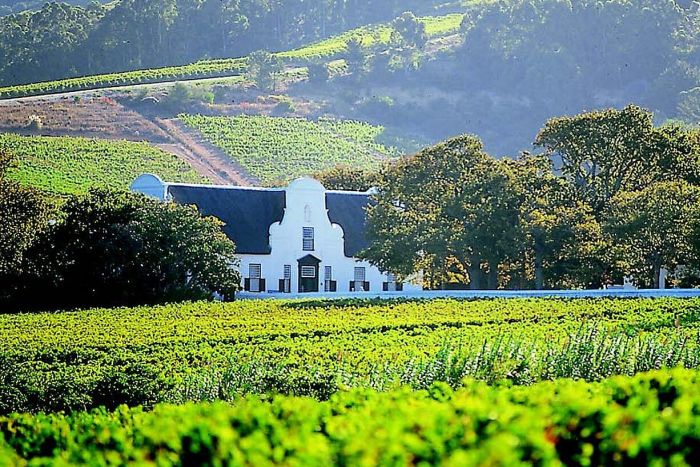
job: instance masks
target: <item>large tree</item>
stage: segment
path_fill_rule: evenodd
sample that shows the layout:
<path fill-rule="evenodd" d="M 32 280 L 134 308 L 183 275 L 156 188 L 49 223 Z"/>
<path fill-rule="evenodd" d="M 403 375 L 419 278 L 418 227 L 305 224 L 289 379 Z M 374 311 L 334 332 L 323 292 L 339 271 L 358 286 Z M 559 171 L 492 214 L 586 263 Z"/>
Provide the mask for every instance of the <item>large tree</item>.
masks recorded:
<path fill-rule="evenodd" d="M 551 161 L 546 156 L 526 154 L 515 160 L 504 159 L 504 163 L 509 165 L 516 178 L 517 188 L 520 192 L 520 216 L 522 235 L 519 241 L 524 242 L 523 256 L 515 266 L 520 266 L 520 287 L 528 287 L 531 282 L 535 289 L 554 288 L 586 287 L 600 284 L 608 263 L 604 252 L 607 246 L 600 226 L 587 205 L 576 200 L 570 183 L 554 174 Z"/>
<path fill-rule="evenodd" d="M 652 113 L 637 106 L 629 106 L 621 110 L 612 109 L 581 114 L 573 117 L 562 117 L 549 120 L 537 136 L 535 145 L 543 148 L 553 158 L 565 177 L 574 184 L 582 200 L 588 203 L 599 215 L 618 192 L 640 190 L 669 175 L 661 167 L 678 157 L 678 138 L 674 138 L 667 132 L 654 127 Z M 681 162 L 670 162 L 676 165 Z"/>
<path fill-rule="evenodd" d="M 56 308 L 61 307 L 130 305 L 190 299 L 206 299 L 217 293 L 232 298 L 239 283 L 233 244 L 222 231 L 220 222 L 212 218 L 202 218 L 194 208 L 159 202 L 133 193 L 93 189 L 85 196 L 74 196 L 66 200 L 57 221 L 48 225 L 27 252 L 23 261 L 30 266 L 20 278 L 25 288 L 10 301 L 18 307 Z"/>
<path fill-rule="evenodd" d="M 692 244 L 693 228 L 700 212 L 700 189 L 683 181 L 658 182 L 636 192 L 620 192 L 613 198 L 607 214 L 607 222 L 606 227 L 619 247 L 628 273 L 633 275 L 640 285 L 658 288 L 661 268 L 672 269 L 679 265 L 694 261 Z"/>
<path fill-rule="evenodd" d="M 9 178 L 10 169 L 15 165 L 16 161 L 9 152 L 0 151 L 0 302 L 18 290 L 20 284 L 17 279 L 25 265 L 24 261 L 27 250 L 32 246 L 47 223 L 51 211 L 50 206 L 42 194 L 28 187 L 23 186 Z"/>
<path fill-rule="evenodd" d="M 401 159 L 385 170 L 380 181 L 375 205 L 368 211 L 368 234 L 373 244 L 361 255 L 384 270 L 407 274 L 422 270 L 428 287 L 438 288 L 458 277 L 473 288 L 482 288 L 482 275 L 487 274 L 488 287 L 497 288 L 499 266 L 506 260 L 518 256 L 521 245 L 518 195 L 509 169 L 485 153 L 480 141 L 475 136 L 465 135 L 426 149 L 413 156 Z"/>

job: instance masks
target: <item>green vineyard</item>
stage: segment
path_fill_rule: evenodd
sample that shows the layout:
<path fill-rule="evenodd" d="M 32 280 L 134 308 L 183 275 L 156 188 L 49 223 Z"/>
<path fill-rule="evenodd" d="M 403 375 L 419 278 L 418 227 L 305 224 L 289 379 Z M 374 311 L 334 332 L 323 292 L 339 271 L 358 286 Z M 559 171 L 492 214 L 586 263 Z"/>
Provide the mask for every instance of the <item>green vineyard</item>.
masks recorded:
<path fill-rule="evenodd" d="M 201 133 L 206 140 L 219 147 L 251 174 L 265 183 L 274 183 L 313 173 L 342 163 L 365 168 L 377 168 L 381 160 L 398 155 L 396 148 L 384 146 L 376 141 L 384 129 L 361 122 L 324 120 L 312 121 L 300 118 L 269 117 L 261 116 L 209 117 L 194 115 L 179 115 L 180 120 Z"/>
<path fill-rule="evenodd" d="M 187 65 L 129 71 L 10 86 L 0 88 L 0 99 L 69 92 L 75 91 L 157 83 L 184 80 L 192 80 L 242 75 L 246 70 L 246 57 L 228 59 L 204 60 Z M 360 40 L 365 47 L 389 43 L 392 29 L 389 25 L 377 25 L 358 28 L 302 48 L 276 53 L 281 59 L 297 63 L 315 59 L 332 59 L 346 50 L 347 43 L 353 39 Z M 458 32 L 462 17 L 461 13 L 442 16 L 420 18 L 426 25 L 426 33 L 432 37 L 438 37 Z"/>
<path fill-rule="evenodd" d="M 10 177 L 24 184 L 52 193 L 60 195 L 82 193 L 92 186 L 97 186 L 118 189 L 127 189 L 129 185 L 137 176 L 148 172 L 157 174 L 168 180 L 184 182 L 200 182 L 204 181 L 193 169 L 173 155 L 146 143 L 100 140 L 69 137 L 29 137 L 3 133 L 0 137 L 0 150 L 7 150 L 16 156 L 19 165 L 10 171 Z"/>
<path fill-rule="evenodd" d="M 95 464 L 110 463 L 202 464 L 407 465 L 444 463 L 450 465 L 537 463 L 551 465 L 670 462 L 676 465 L 692 464 L 700 451 L 699 433 L 700 299 L 516 299 L 469 301 L 250 301 L 225 304 L 203 303 L 59 313 L 0 315 L 0 426 L 0 457 L 16 462 L 29 457 L 40 463 Z"/>
<path fill-rule="evenodd" d="M 561 381 L 522 388 L 494 388 L 470 381 L 456 393 L 441 383 L 416 393 L 403 390 L 387 393 L 356 391 L 338 394 L 325 403 L 305 398 L 276 397 L 269 401 L 250 396 L 233 404 L 159 405 L 151 412 L 123 407 L 112 413 L 100 410 L 89 413 L 0 416 L 0 455 L 19 463 L 22 458 L 33 458 L 37 465 L 69 464 L 240 465 L 503 465 L 535 464 L 540 465 L 693 465 L 700 448 L 700 397 L 697 392 L 700 376 L 696 371 L 676 370 L 641 374 L 631 378 L 616 378 L 600 383 Z"/>
<path fill-rule="evenodd" d="M 312 396 L 323 399 L 342 389 L 352 387 L 388 390 L 405 385 L 421 390 L 438 381 L 458 387 L 466 376 L 491 383 L 526 385 L 559 378 L 580 378 L 593 381 L 666 367 L 700 368 L 700 300 L 662 299 L 608 300 L 520 300 L 355 302 L 247 301 L 228 304 L 202 303 L 48 314 L 0 315 L 0 338 L 5 344 L 0 357 L 0 379 L 6 392 L 17 396 L 0 400 L 0 411 L 73 410 L 122 403 L 131 405 L 189 401 L 230 400 L 247 393 L 279 393 Z"/>

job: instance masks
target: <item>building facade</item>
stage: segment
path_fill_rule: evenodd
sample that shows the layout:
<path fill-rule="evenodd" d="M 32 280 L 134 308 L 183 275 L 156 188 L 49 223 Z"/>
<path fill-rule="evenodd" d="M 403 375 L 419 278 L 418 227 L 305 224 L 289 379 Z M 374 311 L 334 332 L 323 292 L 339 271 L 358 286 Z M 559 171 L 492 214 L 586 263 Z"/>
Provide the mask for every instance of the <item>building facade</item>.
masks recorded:
<path fill-rule="evenodd" d="M 130 185 L 132 190 L 163 200 L 169 200 L 186 205 L 195 205 L 202 214 L 219 218 L 225 224 L 223 230 L 235 244 L 240 263 L 242 286 L 246 291 L 263 293 L 368 292 L 420 290 L 421 286 L 409 283 L 398 283 L 392 274 L 384 272 L 367 262 L 356 258 L 357 253 L 369 246 L 365 235 L 366 209 L 370 202 L 369 192 L 327 191 L 319 181 L 308 178 L 296 179 L 285 188 L 259 188 L 165 183 L 155 175 L 143 174 Z"/>

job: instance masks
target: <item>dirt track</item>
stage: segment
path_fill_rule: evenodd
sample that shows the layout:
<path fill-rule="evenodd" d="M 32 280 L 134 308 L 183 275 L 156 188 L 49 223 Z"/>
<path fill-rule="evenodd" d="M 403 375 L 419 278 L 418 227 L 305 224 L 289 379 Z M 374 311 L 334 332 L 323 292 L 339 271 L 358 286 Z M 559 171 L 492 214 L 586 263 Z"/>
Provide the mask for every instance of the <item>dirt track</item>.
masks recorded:
<path fill-rule="evenodd" d="M 178 120 L 164 119 L 156 119 L 155 123 L 172 138 L 175 144 L 158 145 L 186 161 L 200 174 L 205 176 L 215 183 L 220 184 L 245 186 L 258 185 L 260 181 L 246 174 L 245 170 L 218 148 L 208 143 L 183 126 Z"/>
<path fill-rule="evenodd" d="M 194 130 L 189 130 L 176 120 L 153 118 L 148 118 L 138 112 L 127 108 L 115 100 L 105 96 L 88 96 L 86 91 L 81 98 L 68 98 L 64 95 L 46 96 L 0 101 L 0 133 L 9 132 L 27 135 L 66 136 L 137 141 L 145 141 L 175 155 L 192 166 L 194 170 L 214 183 L 219 184 L 248 186 L 258 184 L 260 181 L 248 175 L 245 170 L 219 149 L 201 139 Z M 30 130 L 27 125 L 31 116 L 38 116 L 42 123 L 41 128 Z"/>

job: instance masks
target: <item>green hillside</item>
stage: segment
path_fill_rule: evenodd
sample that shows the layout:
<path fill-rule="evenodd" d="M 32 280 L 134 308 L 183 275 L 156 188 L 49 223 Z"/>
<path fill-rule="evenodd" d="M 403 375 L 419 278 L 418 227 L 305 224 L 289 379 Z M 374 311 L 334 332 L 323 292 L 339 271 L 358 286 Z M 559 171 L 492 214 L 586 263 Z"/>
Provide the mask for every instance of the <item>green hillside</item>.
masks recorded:
<path fill-rule="evenodd" d="M 380 127 L 361 122 L 325 120 L 312 121 L 301 118 L 269 117 L 263 116 L 213 117 L 189 115 L 180 115 L 181 121 L 200 132 L 206 140 L 219 147 L 251 174 L 265 183 L 287 180 L 331 167 L 341 163 L 368 168 L 377 167 L 382 159 L 398 155 L 397 150 L 383 145 L 376 140 L 384 130 Z"/>
<path fill-rule="evenodd" d="M 192 80 L 230 76 L 239 76 L 246 72 L 246 57 L 228 59 L 204 60 L 186 65 L 154 68 L 79 77 L 10 86 L 0 87 L 0 99 L 27 96 L 50 94 L 84 90 L 184 80 Z M 280 52 L 276 54 L 282 60 L 299 64 L 310 60 L 323 59 L 329 60 L 343 53 L 350 40 L 358 40 L 367 48 L 377 45 L 389 44 L 393 28 L 387 23 L 356 28 L 306 46 L 287 51 Z M 449 14 L 449 15 L 419 18 L 426 26 L 426 34 L 430 37 L 438 37 L 458 32 L 462 18 L 462 14 Z"/>
<path fill-rule="evenodd" d="M 126 189 L 136 176 L 146 172 L 155 173 L 167 180 L 186 182 L 200 182 L 205 181 L 193 169 L 173 155 L 144 143 L 113 141 L 68 137 L 29 137 L 3 133 L 0 137 L 0 150 L 7 150 L 16 155 L 19 166 L 11 171 L 11 177 L 25 184 L 56 194 L 69 194 L 85 192 L 91 186 L 107 187 L 117 189 Z"/>

